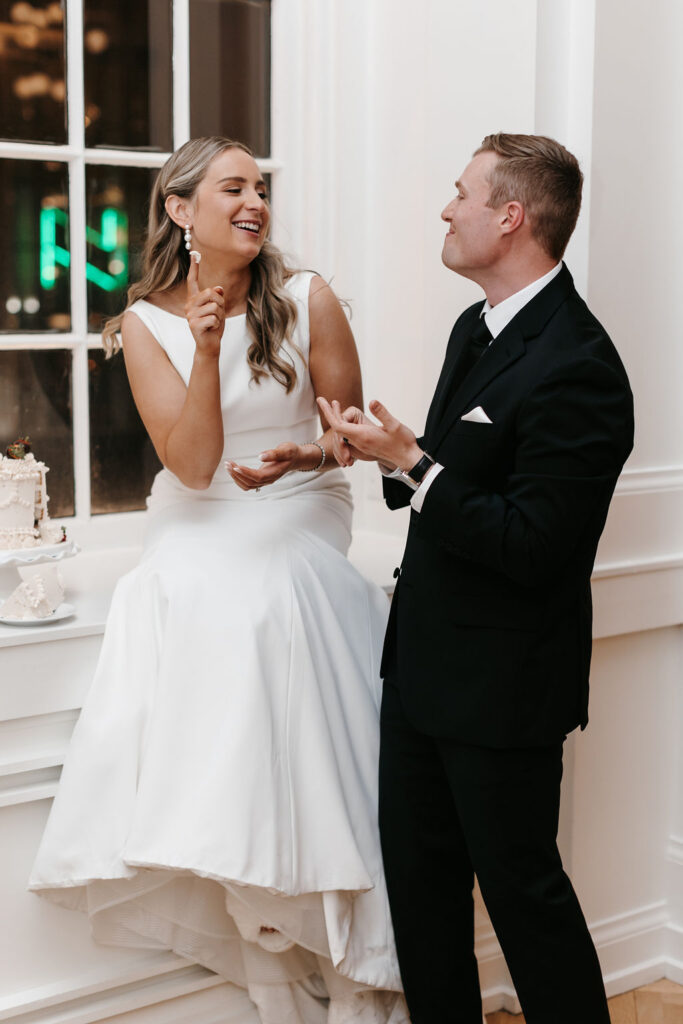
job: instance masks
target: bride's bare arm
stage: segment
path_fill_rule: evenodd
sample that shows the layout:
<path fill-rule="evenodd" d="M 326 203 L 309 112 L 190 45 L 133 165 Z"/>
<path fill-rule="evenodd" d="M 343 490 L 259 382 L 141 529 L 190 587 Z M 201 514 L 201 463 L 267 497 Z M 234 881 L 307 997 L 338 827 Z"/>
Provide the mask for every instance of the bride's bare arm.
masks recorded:
<path fill-rule="evenodd" d="M 199 292 L 195 264 L 188 280 L 187 318 L 195 340 L 196 347 L 190 379 L 187 388 L 154 336 L 133 312 L 125 313 L 122 324 L 123 351 L 132 392 L 140 415 L 162 463 L 187 486 L 196 489 L 204 489 L 209 486 L 222 455 L 224 441 L 221 411 L 218 361 L 225 316 L 222 289 L 210 288 Z"/>
<path fill-rule="evenodd" d="M 363 398 L 360 365 L 354 338 L 347 318 L 336 296 L 328 284 L 319 276 L 312 280 L 309 299 L 310 341 L 309 370 L 316 398 L 323 397 L 330 401 L 339 394 L 343 394 L 349 405 L 363 409 Z M 321 414 L 322 427 L 325 432 L 321 439 L 332 465 L 332 432 Z"/>

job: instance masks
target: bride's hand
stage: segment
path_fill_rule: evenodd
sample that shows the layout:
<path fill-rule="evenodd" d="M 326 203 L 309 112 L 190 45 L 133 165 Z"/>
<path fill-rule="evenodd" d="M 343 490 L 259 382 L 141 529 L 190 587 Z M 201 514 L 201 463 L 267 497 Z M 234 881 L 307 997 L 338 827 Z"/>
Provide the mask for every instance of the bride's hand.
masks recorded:
<path fill-rule="evenodd" d="M 292 442 L 284 442 L 273 449 L 265 451 L 260 456 L 263 466 L 256 468 L 242 466 L 228 460 L 224 463 L 227 471 L 238 486 L 245 491 L 254 490 L 273 483 L 290 471 L 301 467 L 304 460 L 302 446 Z"/>
<path fill-rule="evenodd" d="M 217 357 L 220 352 L 220 345 L 225 323 L 224 289 L 219 286 L 200 290 L 198 280 L 199 269 L 197 260 L 193 253 L 190 259 L 190 268 L 187 279 L 187 294 L 185 306 L 185 314 L 199 353 Z"/>

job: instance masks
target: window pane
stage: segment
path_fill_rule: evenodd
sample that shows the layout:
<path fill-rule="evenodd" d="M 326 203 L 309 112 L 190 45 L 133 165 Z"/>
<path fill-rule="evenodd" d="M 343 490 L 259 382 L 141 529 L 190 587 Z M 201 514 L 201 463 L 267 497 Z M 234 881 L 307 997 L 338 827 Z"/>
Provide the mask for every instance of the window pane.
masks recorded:
<path fill-rule="evenodd" d="M 88 147 L 146 148 L 156 151 L 172 150 L 172 57 L 171 0 L 84 0 L 84 17 L 85 139 Z"/>
<path fill-rule="evenodd" d="M 3 454 L 7 446 L 18 437 L 27 435 L 31 438 L 33 454 L 48 466 L 47 488 L 50 499 L 49 514 L 53 519 L 74 514 L 73 430 L 71 400 L 71 353 L 63 350 L 35 351 L 14 351 L 0 351 L 0 447 Z"/>
<path fill-rule="evenodd" d="M 270 152 L 270 0 L 190 0 L 190 66 L 191 137 L 221 134 L 245 143 L 259 156 L 267 156 Z"/>
<path fill-rule="evenodd" d="M 122 311 L 126 303 L 126 291 L 130 282 L 139 278 L 146 227 L 150 191 L 157 171 L 141 168 L 91 166 L 86 169 L 87 220 L 87 262 L 88 322 L 91 333 L 100 331 L 105 319 Z"/>
<path fill-rule="evenodd" d="M 68 212 L 68 176 L 66 164 L 54 162 L 0 160 L 0 221 L 3 226 L 3 244 L 0 248 L 0 331 L 65 331 L 70 329 Z"/>
<path fill-rule="evenodd" d="M 4 139 L 61 144 L 67 142 L 66 131 L 64 17 L 64 3 L 59 0 L 34 0 L 30 3 L 13 0 L 0 0 L 0 108 L 2 115 L 0 131 Z"/>
<path fill-rule="evenodd" d="M 103 351 L 93 350 L 89 353 L 91 470 L 92 513 L 120 512 L 143 508 L 154 477 L 161 465 L 135 407 L 128 383 L 123 356 L 119 353 L 107 361 Z"/>

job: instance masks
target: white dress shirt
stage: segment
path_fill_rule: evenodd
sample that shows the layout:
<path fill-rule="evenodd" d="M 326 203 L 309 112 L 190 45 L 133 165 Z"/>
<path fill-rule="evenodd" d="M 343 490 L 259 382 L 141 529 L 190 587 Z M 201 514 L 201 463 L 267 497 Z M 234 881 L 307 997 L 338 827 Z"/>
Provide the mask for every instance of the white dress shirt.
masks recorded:
<path fill-rule="evenodd" d="M 543 276 L 494 306 L 486 299 L 480 315 L 484 317 L 485 322 L 492 336 L 491 344 L 522 308 L 542 290 L 560 272 L 562 265 L 561 261 Z M 425 497 L 430 487 L 443 467 L 440 463 L 435 463 L 428 471 L 419 486 L 402 474 L 401 470 L 388 471 L 380 466 L 380 470 L 384 476 L 400 480 L 415 491 L 409 503 L 418 514 L 422 509 Z"/>

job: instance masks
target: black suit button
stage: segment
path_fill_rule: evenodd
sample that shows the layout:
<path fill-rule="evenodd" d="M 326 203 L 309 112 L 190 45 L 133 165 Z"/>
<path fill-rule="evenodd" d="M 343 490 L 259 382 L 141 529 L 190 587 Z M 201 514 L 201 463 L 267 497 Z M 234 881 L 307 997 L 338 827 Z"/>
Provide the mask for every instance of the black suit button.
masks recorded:
<path fill-rule="evenodd" d="M 401 571 L 400 567 L 396 567 L 393 572 L 393 578 L 396 579 L 400 576 L 401 572 Z"/>

